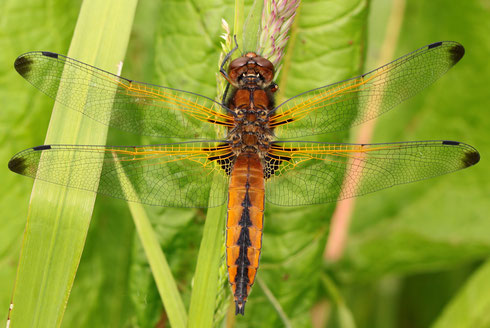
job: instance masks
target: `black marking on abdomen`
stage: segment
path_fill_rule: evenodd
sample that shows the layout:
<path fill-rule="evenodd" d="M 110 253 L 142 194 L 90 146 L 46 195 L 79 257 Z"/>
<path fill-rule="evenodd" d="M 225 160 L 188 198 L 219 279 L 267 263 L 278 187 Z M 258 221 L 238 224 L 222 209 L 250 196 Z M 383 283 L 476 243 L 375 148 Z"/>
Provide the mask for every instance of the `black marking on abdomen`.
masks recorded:
<path fill-rule="evenodd" d="M 247 297 L 247 285 L 250 283 L 248 275 L 248 267 L 250 263 L 247 255 L 247 251 L 251 244 L 249 232 L 249 227 L 252 226 L 252 222 L 250 218 L 250 209 L 251 205 L 249 194 L 250 185 L 247 180 L 245 196 L 241 205 L 243 206 L 242 215 L 238 224 L 241 228 L 239 237 L 236 244 L 239 245 L 239 255 L 235 263 L 237 266 L 237 273 L 235 277 L 236 288 L 235 292 L 235 296 L 238 302 L 243 303 Z"/>

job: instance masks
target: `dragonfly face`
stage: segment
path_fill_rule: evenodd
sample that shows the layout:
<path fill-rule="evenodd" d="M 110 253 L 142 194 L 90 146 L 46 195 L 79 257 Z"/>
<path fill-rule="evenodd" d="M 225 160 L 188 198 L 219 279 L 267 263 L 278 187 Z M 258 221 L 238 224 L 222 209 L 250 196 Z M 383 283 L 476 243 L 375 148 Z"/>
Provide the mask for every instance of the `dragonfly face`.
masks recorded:
<path fill-rule="evenodd" d="M 141 146 L 115 146 L 45 145 L 27 149 L 15 155 L 9 162 L 9 168 L 17 173 L 58 184 L 151 205 L 181 207 L 211 207 L 227 203 L 228 213 L 226 241 L 229 278 L 235 298 L 237 314 L 242 313 L 259 265 L 265 201 L 284 206 L 319 204 L 362 195 L 393 186 L 445 174 L 474 165 L 480 158 L 476 149 L 464 143 L 453 141 L 429 141 L 371 144 L 341 144 L 282 140 L 343 130 L 381 115 L 431 84 L 462 58 L 465 49 L 456 42 L 437 42 L 421 48 L 373 71 L 354 78 L 304 92 L 278 105 L 274 104 L 273 94 L 277 87 L 273 82 L 274 68 L 270 61 L 254 53 L 249 53 L 231 62 L 228 74 L 224 74 L 233 89 L 225 103 L 219 103 L 205 96 L 186 91 L 142 83 L 120 77 L 64 56 L 48 52 L 31 52 L 18 57 L 14 67 L 28 81 L 55 100 L 103 124 L 141 135 L 189 139 L 189 131 L 194 131 L 200 140 L 168 144 Z M 83 92 L 84 97 L 72 97 Z"/>
<path fill-rule="evenodd" d="M 232 61 L 229 66 L 229 77 L 234 87 L 242 88 L 248 85 L 252 87 L 258 87 L 264 89 L 268 87 L 272 81 L 275 72 L 273 64 L 265 58 L 260 56 L 253 52 L 249 52 L 243 56 Z"/>

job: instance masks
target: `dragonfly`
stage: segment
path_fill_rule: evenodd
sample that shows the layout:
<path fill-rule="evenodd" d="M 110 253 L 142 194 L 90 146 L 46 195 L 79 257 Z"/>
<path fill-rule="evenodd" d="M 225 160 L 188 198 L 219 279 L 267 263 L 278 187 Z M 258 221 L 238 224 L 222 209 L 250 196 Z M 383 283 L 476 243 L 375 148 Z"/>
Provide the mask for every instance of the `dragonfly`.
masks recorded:
<path fill-rule="evenodd" d="M 29 52 L 17 58 L 14 65 L 18 73 L 34 86 L 66 107 L 77 111 L 102 124 L 135 134 L 163 138 L 182 138 L 182 142 L 143 146 L 73 145 L 43 145 L 27 149 L 14 155 L 8 165 L 13 172 L 60 185 L 94 192 L 128 201 L 158 206 L 207 208 L 227 204 L 226 243 L 226 261 L 237 314 L 244 315 L 245 305 L 256 277 L 261 252 L 265 201 L 276 205 L 293 206 L 320 204 L 363 195 L 397 185 L 438 176 L 475 165 L 480 159 L 479 151 L 465 143 L 447 140 L 362 144 L 299 141 L 298 138 L 345 130 L 381 115 L 433 83 L 464 56 L 464 47 L 458 43 L 449 41 L 432 43 L 372 71 L 354 78 L 306 91 L 279 104 L 275 104 L 274 95 L 278 88 L 274 81 L 275 67 L 269 60 L 254 52 L 248 52 L 231 61 L 231 51 L 222 62 L 220 73 L 228 82 L 227 95 L 220 101 L 192 92 L 134 81 L 53 52 Z M 228 69 L 223 69 L 229 60 Z"/>

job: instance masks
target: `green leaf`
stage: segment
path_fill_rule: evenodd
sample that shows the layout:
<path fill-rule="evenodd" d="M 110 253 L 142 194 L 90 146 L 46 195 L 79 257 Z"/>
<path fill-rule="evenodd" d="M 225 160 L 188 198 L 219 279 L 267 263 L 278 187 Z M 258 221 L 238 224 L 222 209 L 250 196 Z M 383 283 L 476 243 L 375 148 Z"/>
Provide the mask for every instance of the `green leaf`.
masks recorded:
<path fill-rule="evenodd" d="M 446 307 L 441 315 L 431 327 L 435 328 L 444 327 L 448 328 L 457 327 L 486 327 L 490 326 L 490 293 L 489 288 L 484 288 L 490 284 L 490 261 L 485 262 L 487 263 L 482 264 L 478 270 L 474 273 Z"/>
<path fill-rule="evenodd" d="M 1 137 L 0 162 L 2 163 L 0 193 L 0 205 L 2 209 L 0 236 L 0 302 L 0 317 L 7 318 L 17 267 L 29 202 L 32 181 L 11 172 L 6 166 L 10 157 L 20 150 L 33 145 L 41 144 L 44 139 L 53 102 L 33 88 L 20 77 L 13 67 L 13 62 L 17 56 L 30 50 L 43 49 L 67 49 L 79 11 L 79 1 L 59 1 L 48 10 L 30 10 L 34 8 L 41 8 L 44 1 L 38 0 L 28 0 L 23 2 L 5 1 L 0 5 L 2 16 L 2 27 L 0 35 L 0 95 L 2 102 L 0 133 Z M 53 24 L 63 27 L 53 29 Z"/>
<path fill-rule="evenodd" d="M 32 194 L 23 246 L 15 285 L 10 318 L 12 326 L 28 326 L 35 327 L 60 326 L 68 298 L 83 248 L 95 198 L 94 194 L 70 189 L 36 181 Z M 136 1 L 125 1 L 107 2 L 85 1 L 82 7 L 68 55 L 94 64 L 115 73 L 124 56 L 134 13 Z M 70 143 L 104 143 L 106 136 L 106 128 L 97 126 L 95 122 L 86 121 L 82 116 L 56 105 L 54 109 L 45 143 L 63 142 Z M 92 22 L 105 22 L 101 26 Z"/>
<path fill-rule="evenodd" d="M 490 239 L 487 232 L 490 227 L 487 213 L 490 209 L 488 198 L 490 191 L 490 177 L 484 160 L 475 167 L 449 175 L 394 188 L 358 198 L 345 258 L 338 268 L 351 281 L 362 279 L 375 279 L 387 273 L 403 274 L 446 269 L 487 257 L 490 250 Z M 490 15 L 490 8 L 483 6 L 479 0 L 465 2 L 464 7 L 442 1 L 420 2 L 407 2 L 405 21 L 398 44 L 397 55 L 401 55 L 428 43 L 441 40 L 454 40 L 459 42 L 467 49 L 464 58 L 434 85 L 379 119 L 373 142 L 441 139 L 461 141 L 473 145 L 483 154 L 490 152 L 490 145 L 487 141 L 489 127 L 486 108 L 490 106 L 485 79 L 490 73 L 485 54 L 490 38 L 480 23 Z M 453 24 L 457 19 L 459 28 Z"/>
<path fill-rule="evenodd" d="M 327 292 L 336 312 L 333 317 L 337 320 L 339 328 L 355 328 L 356 326 L 354 319 L 350 310 L 347 306 L 343 297 L 340 291 L 330 277 L 325 274 L 321 275 L 321 279 L 323 286 Z"/>
<path fill-rule="evenodd" d="M 139 237 L 145 251 L 146 256 L 150 265 L 152 272 L 167 314 L 172 327 L 187 327 L 187 315 L 181 298 L 177 289 L 176 283 L 173 277 L 166 259 L 161 249 L 154 230 L 151 225 L 147 215 L 143 207 L 140 203 L 136 203 L 130 202 L 129 206 Z M 122 184 L 127 185 L 131 185 L 129 178 L 122 174 L 118 177 Z M 130 193 L 136 197 L 138 196 L 136 192 L 133 188 L 126 192 L 127 199 Z"/>
<path fill-rule="evenodd" d="M 200 250 L 195 273 L 192 295 L 189 312 L 189 327 L 213 327 L 215 304 L 217 298 L 219 279 L 219 269 L 223 259 L 222 253 L 224 240 L 223 227 L 225 226 L 226 212 L 226 207 L 220 205 L 220 207 L 208 209 Z"/>

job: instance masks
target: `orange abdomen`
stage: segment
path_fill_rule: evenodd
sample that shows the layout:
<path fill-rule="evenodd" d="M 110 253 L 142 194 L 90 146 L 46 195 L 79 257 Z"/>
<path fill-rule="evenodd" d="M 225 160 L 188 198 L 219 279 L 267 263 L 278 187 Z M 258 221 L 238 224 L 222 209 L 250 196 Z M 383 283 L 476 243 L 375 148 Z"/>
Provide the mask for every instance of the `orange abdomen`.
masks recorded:
<path fill-rule="evenodd" d="M 253 284 L 258 267 L 262 240 L 262 233 L 264 210 L 264 202 L 265 182 L 262 163 L 256 153 L 242 153 L 237 158 L 232 171 L 229 189 L 227 227 L 226 233 L 227 263 L 230 281 L 236 304 L 236 313 L 243 314 L 245 302 Z"/>

